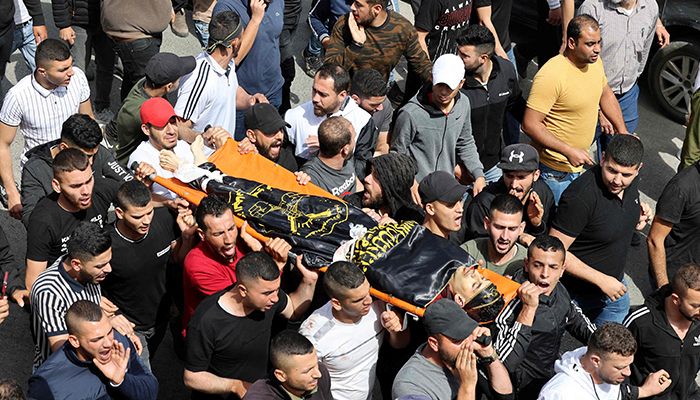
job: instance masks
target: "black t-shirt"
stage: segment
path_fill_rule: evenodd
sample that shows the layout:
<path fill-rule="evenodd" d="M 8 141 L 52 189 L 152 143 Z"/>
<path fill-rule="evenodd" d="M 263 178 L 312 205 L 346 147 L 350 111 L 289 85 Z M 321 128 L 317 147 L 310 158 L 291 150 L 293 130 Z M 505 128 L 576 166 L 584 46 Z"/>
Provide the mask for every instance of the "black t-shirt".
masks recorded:
<path fill-rule="evenodd" d="M 511 18 L 511 12 L 513 4 L 513 0 L 474 0 L 474 8 L 479 8 L 488 6 L 492 6 L 492 12 L 491 19 L 504 51 L 509 51 L 511 47 L 511 41 L 509 33 L 509 25 Z"/>
<path fill-rule="evenodd" d="M 169 261 L 171 244 L 178 238 L 180 233 L 175 219 L 166 207 L 154 208 L 154 214 L 148 233 L 137 242 L 127 238 L 119 232 L 115 222 L 105 227 L 112 237 L 112 271 L 101 284 L 104 295 L 113 302 L 127 318 L 136 325 L 135 329 L 142 331 L 152 328 L 160 318 L 165 318 L 169 309 L 169 303 L 165 294 L 166 268 Z"/>
<path fill-rule="evenodd" d="M 428 32 L 426 39 L 426 43 L 430 59 L 434 61 L 443 54 L 456 54 L 457 47 L 456 42 L 456 38 L 468 27 L 472 9 L 472 0 L 431 0 L 429 1 L 423 1 L 415 18 L 415 26 Z"/>
<path fill-rule="evenodd" d="M 288 149 L 281 146 L 279 156 L 277 163 L 286 169 L 291 172 L 298 172 L 299 168 L 293 153 Z"/>
<path fill-rule="evenodd" d="M 659 199 L 656 208 L 656 215 L 661 219 L 674 224 L 664 243 L 666 251 L 667 271 L 670 280 L 684 264 L 700 262 L 700 165 L 696 163 L 682 170 L 669 181 Z"/>
<path fill-rule="evenodd" d="M 597 165 L 571 183 L 562 195 L 557 212 L 553 220 L 552 227 L 575 239 L 568 250 L 589 266 L 621 281 L 623 277 L 625 264 L 632 237 L 640 217 L 640 204 L 636 177 L 625 191 L 622 199 L 609 192 L 602 179 L 601 165 Z M 592 297 L 602 295 L 601 290 L 594 285 L 565 274 L 561 280 L 572 295 L 577 294 Z"/>
<path fill-rule="evenodd" d="M 287 307 L 288 296 L 280 289 L 278 294 L 279 300 L 273 307 L 265 312 L 254 311 L 245 317 L 238 317 L 231 314 L 219 304 L 219 298 L 234 286 L 231 286 L 208 297 L 201 302 L 193 314 L 187 328 L 185 364 L 186 369 L 193 372 L 207 371 L 222 378 L 237 379 L 251 383 L 266 376 L 268 364 L 268 354 L 273 318 Z M 208 396 L 193 392 L 193 398 L 221 398 L 217 396 Z"/>
<path fill-rule="evenodd" d="M 41 199 L 32 213 L 27 230 L 27 259 L 39 262 L 46 261 L 49 266 L 59 257 L 67 252 L 67 242 L 75 228 L 83 221 L 97 222 L 102 228 L 106 223 L 108 210 L 116 195 L 121 183 L 116 181 L 95 176 L 91 207 L 86 210 L 82 210 L 75 213 L 71 213 L 63 209 L 58 203 L 59 194 L 55 192 Z"/>

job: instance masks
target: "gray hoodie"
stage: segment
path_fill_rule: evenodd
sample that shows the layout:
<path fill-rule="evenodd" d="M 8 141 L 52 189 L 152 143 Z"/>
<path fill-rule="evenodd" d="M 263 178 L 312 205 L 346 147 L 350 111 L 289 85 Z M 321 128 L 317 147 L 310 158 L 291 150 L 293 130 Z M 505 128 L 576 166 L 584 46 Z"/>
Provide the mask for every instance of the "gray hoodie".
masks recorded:
<path fill-rule="evenodd" d="M 561 360 L 556 360 L 554 369 L 556 374 L 542 389 L 537 400 L 628 400 L 637 399 L 638 395 L 638 388 L 624 383 L 618 385 L 614 385 L 605 383 L 598 385 L 594 385 L 591 375 L 583 369 L 580 362 L 581 358 L 587 352 L 587 347 L 582 347 L 575 350 L 567 352 L 561 356 Z"/>
<path fill-rule="evenodd" d="M 416 161 L 419 168 L 415 181 L 419 182 L 429 173 L 440 170 L 453 173 L 458 162 L 463 163 L 475 178 L 484 177 L 483 165 L 480 161 L 471 127 L 471 110 L 468 98 L 458 91 L 453 108 L 448 115 L 435 106 L 429 99 L 429 95 L 432 91 L 432 84 L 428 83 L 399 111 L 392 136 L 391 151 L 412 156 Z"/>

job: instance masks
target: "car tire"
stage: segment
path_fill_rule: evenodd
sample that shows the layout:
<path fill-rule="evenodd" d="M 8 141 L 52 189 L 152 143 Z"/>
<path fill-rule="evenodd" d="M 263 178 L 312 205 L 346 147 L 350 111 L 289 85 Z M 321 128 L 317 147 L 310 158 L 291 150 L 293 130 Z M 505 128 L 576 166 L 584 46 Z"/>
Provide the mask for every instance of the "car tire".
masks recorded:
<path fill-rule="evenodd" d="M 652 95 L 660 107 L 663 113 L 673 120 L 682 124 L 686 123 L 687 114 L 689 113 L 695 78 L 700 64 L 700 44 L 686 41 L 675 41 L 656 52 L 650 63 L 649 68 L 648 82 Z"/>

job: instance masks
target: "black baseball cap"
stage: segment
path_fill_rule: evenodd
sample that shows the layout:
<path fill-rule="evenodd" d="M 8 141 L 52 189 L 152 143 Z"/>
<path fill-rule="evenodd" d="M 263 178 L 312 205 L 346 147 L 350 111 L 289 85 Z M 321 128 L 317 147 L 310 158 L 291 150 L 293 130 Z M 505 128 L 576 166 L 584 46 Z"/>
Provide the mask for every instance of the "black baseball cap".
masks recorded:
<path fill-rule="evenodd" d="M 518 143 L 507 146 L 503 149 L 501 159 L 497 166 L 502 170 L 515 171 L 534 171 L 539 169 L 539 155 L 536 149 L 530 145 Z"/>
<path fill-rule="evenodd" d="M 475 321 L 453 300 L 444 298 L 436 301 L 428 306 L 424 314 L 424 327 L 429 335 L 441 334 L 454 340 L 461 341 L 468 337 L 480 325 Z"/>
<path fill-rule="evenodd" d="M 159 87 L 175 81 L 179 78 L 192 72 L 196 66 L 196 61 L 194 57 L 190 56 L 181 57 L 171 53 L 163 52 L 155 55 L 150 59 L 145 68 L 145 75 L 150 82 Z"/>
<path fill-rule="evenodd" d="M 460 184 L 451 173 L 443 171 L 435 171 L 424 177 L 420 182 L 418 190 L 423 204 L 429 203 L 437 200 L 449 203 L 455 203 L 462 199 L 463 195 L 467 191 L 467 187 Z"/>
<path fill-rule="evenodd" d="M 266 134 L 273 134 L 285 127 L 292 127 L 280 115 L 275 107 L 268 103 L 258 103 L 249 108 L 244 117 L 244 123 L 245 129 L 257 129 Z"/>

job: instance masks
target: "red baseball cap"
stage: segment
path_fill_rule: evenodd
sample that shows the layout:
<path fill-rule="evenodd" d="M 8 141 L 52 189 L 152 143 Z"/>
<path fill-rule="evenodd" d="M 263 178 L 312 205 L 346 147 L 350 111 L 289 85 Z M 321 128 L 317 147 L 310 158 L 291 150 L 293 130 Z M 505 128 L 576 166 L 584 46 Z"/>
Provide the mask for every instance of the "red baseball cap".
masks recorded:
<path fill-rule="evenodd" d="M 140 109 L 140 116 L 143 124 L 150 124 L 157 127 L 162 127 L 166 126 L 171 117 L 175 116 L 179 119 L 172 106 L 166 99 L 159 97 L 153 97 L 143 103 Z"/>

